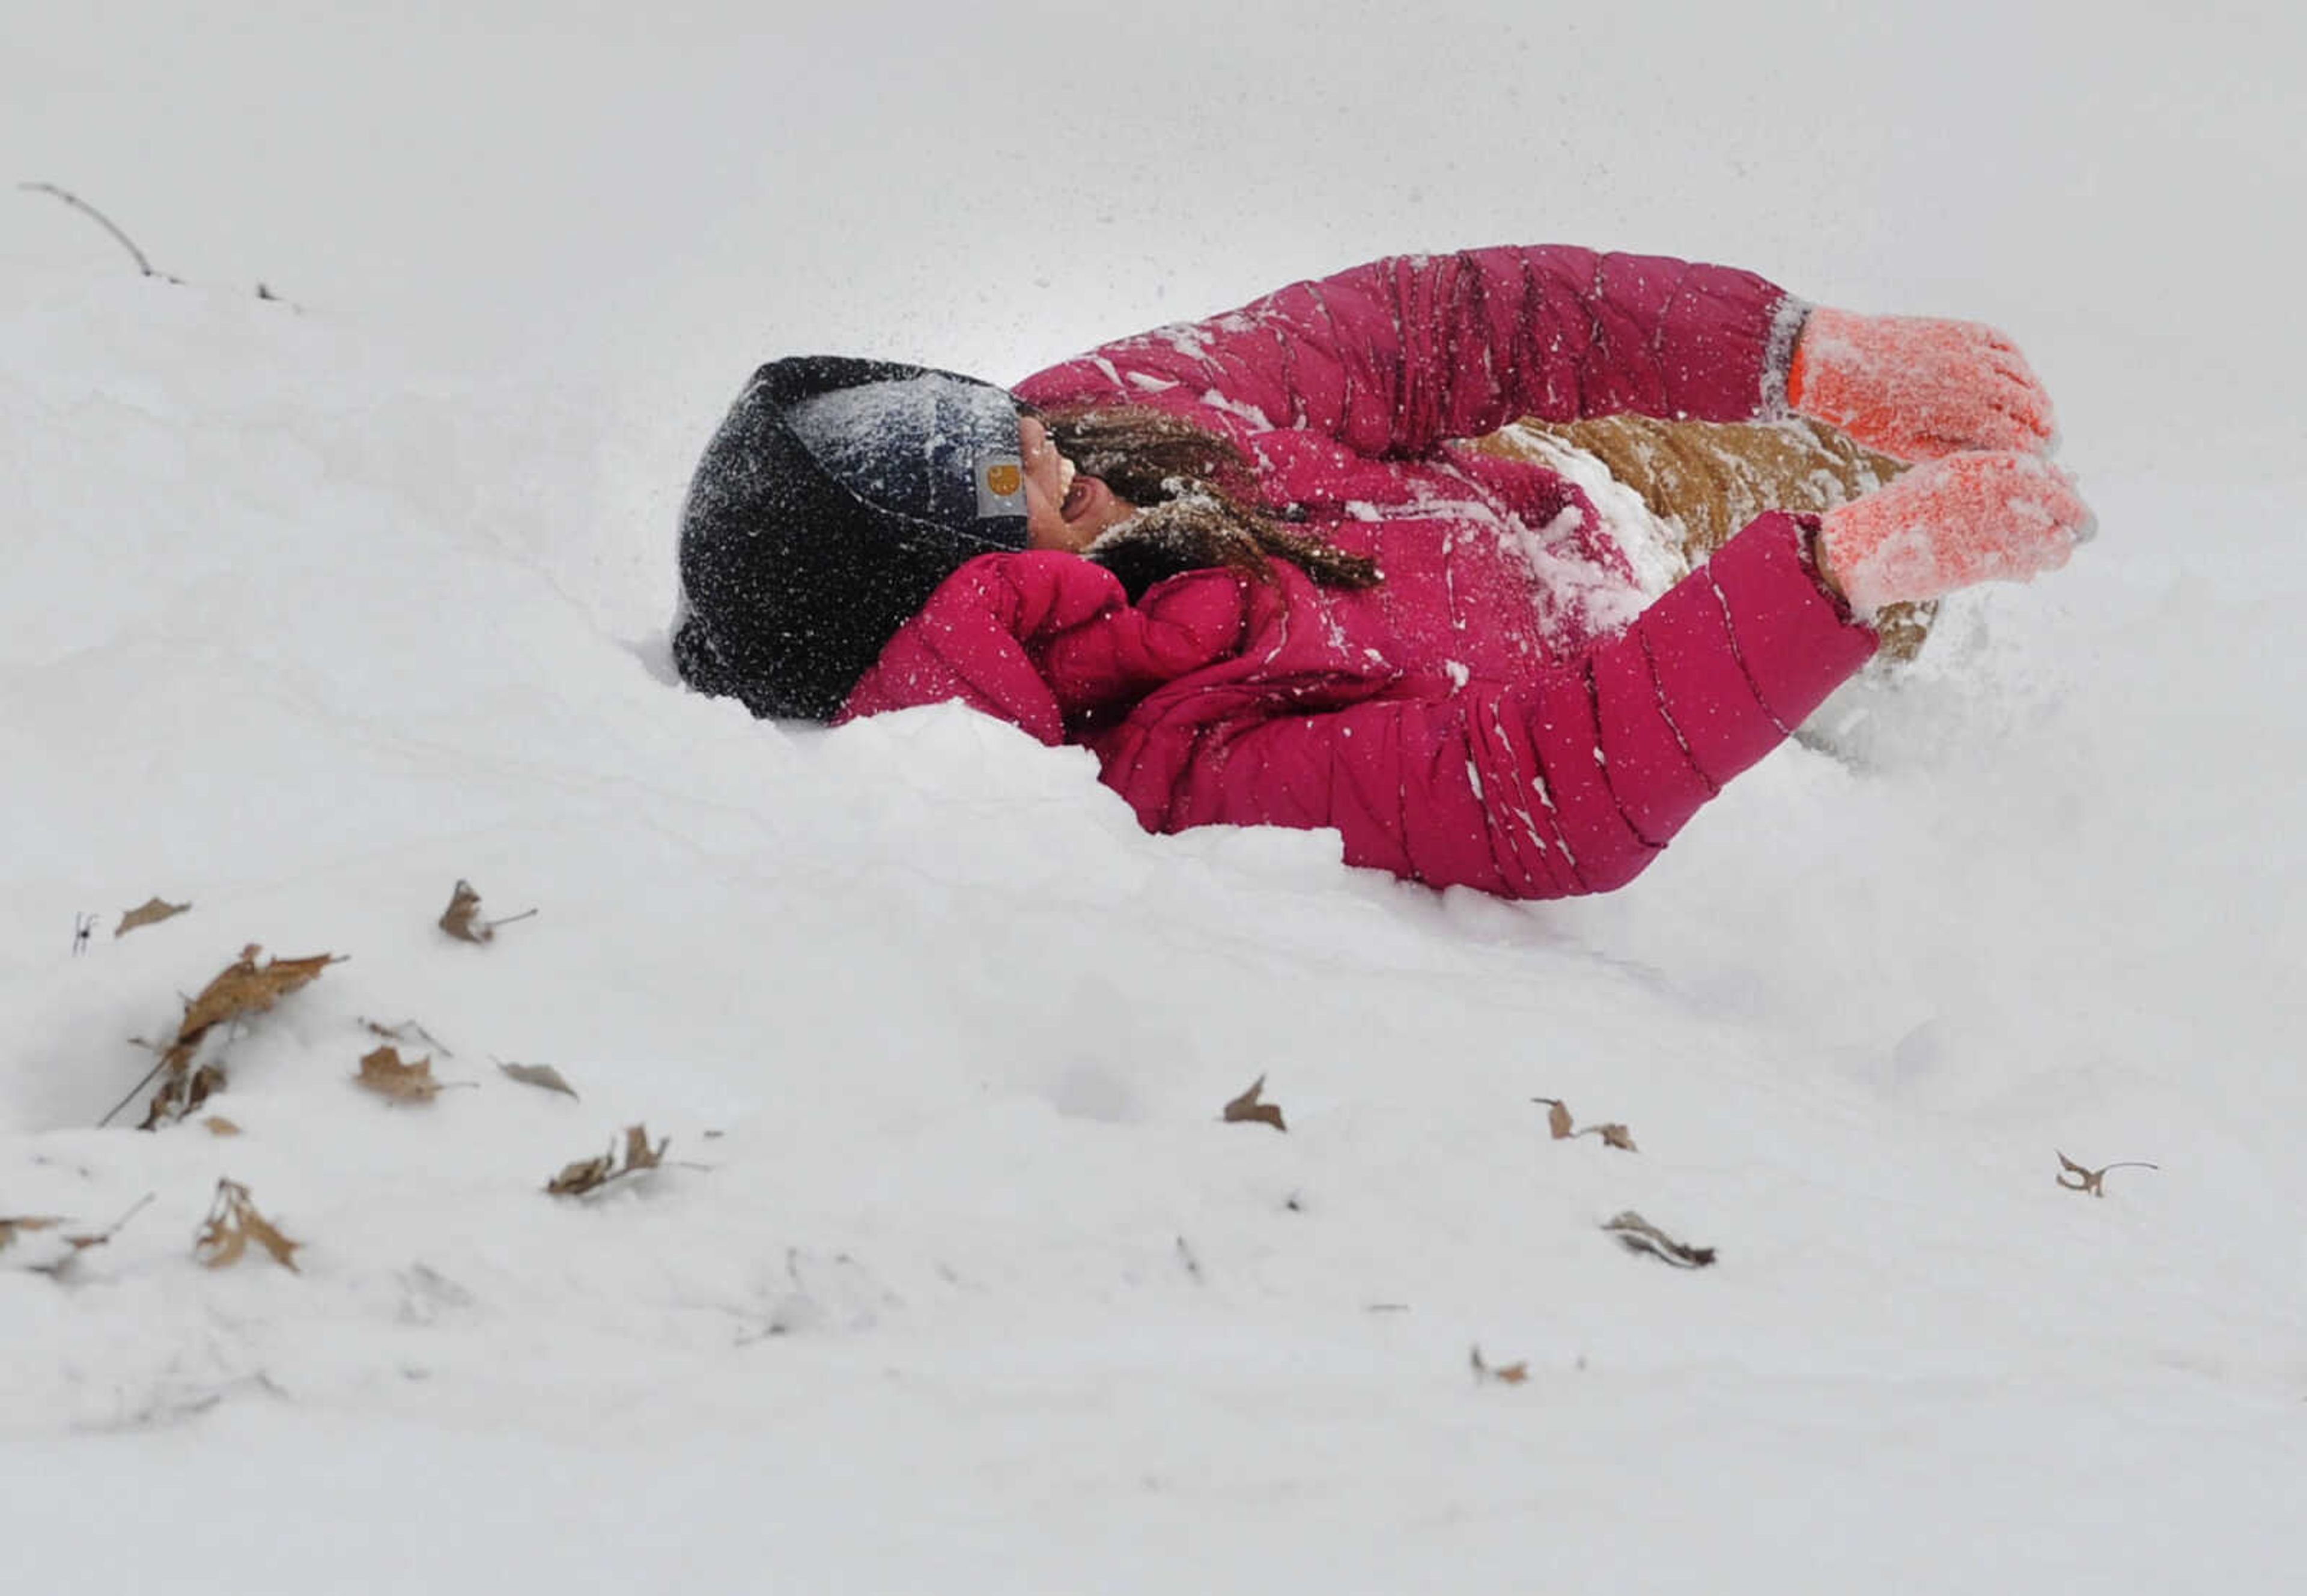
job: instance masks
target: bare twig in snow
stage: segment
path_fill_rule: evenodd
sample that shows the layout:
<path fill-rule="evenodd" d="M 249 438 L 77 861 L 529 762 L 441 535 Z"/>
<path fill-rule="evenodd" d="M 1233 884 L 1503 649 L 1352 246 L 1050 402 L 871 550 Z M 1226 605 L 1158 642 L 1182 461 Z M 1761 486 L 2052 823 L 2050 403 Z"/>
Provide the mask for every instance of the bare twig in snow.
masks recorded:
<path fill-rule="evenodd" d="M 110 1225 L 99 1231 L 64 1234 L 59 1238 L 66 1249 L 46 1261 L 30 1266 L 33 1271 L 60 1281 L 85 1252 L 107 1243 L 132 1220 L 154 1200 L 155 1195 L 148 1192 Z M 49 1215 L 0 1219 L 0 1248 L 4 1248 L 19 1232 L 32 1232 L 53 1230 L 65 1222 Z"/>
<path fill-rule="evenodd" d="M 1649 1254 L 1676 1267 L 1689 1269 L 1707 1267 L 1716 1261 L 1715 1248 L 1693 1247 L 1674 1240 L 1631 1209 L 1617 1214 L 1600 1227 L 1616 1237 L 1628 1251 Z"/>
<path fill-rule="evenodd" d="M 159 278 L 171 283 L 181 280 L 156 269 L 139 246 L 105 214 L 73 193 L 57 185 L 44 182 L 26 182 L 18 185 L 24 191 L 48 194 L 94 220 L 128 251 L 143 276 Z"/>
<path fill-rule="evenodd" d="M 2054 1178 L 2063 1188 L 2088 1193 L 2097 1197 L 2104 1197 L 2103 1182 L 2104 1175 L 2114 1169 L 2130 1167 L 2159 1170 L 2158 1164 L 2139 1161 L 2121 1161 L 2093 1170 L 2074 1162 L 2061 1152 L 2057 1154 L 2063 1169 Z M 2073 1174 L 2077 1178 L 2071 1181 L 2067 1177 Z"/>

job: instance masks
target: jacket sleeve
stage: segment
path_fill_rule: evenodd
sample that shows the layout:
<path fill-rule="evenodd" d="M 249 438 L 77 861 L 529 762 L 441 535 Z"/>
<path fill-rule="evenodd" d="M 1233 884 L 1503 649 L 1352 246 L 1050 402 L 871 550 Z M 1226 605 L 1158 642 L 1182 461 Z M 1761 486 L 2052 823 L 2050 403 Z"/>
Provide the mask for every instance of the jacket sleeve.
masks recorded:
<path fill-rule="evenodd" d="M 1784 416 L 1787 364 L 1806 306 L 1754 273 L 1659 257 L 1537 245 L 1385 259 L 1274 293 L 1238 312 L 1122 340 L 1026 380 L 1016 391 L 1033 403 L 1131 402 L 1185 412 L 1241 440 L 1248 431 L 1295 427 L 1323 432 L 1368 455 L 1420 455 L 1449 439 L 1479 436 L 1523 415 L 1564 421 L 1631 410 L 1668 419 L 1740 421 Z"/>
<path fill-rule="evenodd" d="M 1876 639 L 1819 587 L 1797 517 L 1765 515 L 1620 632 L 1579 660 L 1520 683 L 1403 683 L 1402 691 L 1319 714 L 1227 715 L 1205 695 L 1180 695 L 1165 716 L 1133 715 L 1130 747 L 1108 749 L 1107 780 L 1128 796 L 1148 828 L 1167 832 L 1214 822 L 1337 828 L 1347 861 L 1438 886 L 1465 885 L 1512 897 L 1548 897 L 1611 890 L 1638 875 L 1703 803 L 1774 747 L 1873 653 Z"/>
<path fill-rule="evenodd" d="M 874 714 L 942 701 L 958 701 L 1012 723 L 1048 745 L 1062 743 L 1072 726 L 1227 655 L 1238 647 L 1244 623 L 1241 577 L 1214 569 L 1170 581 L 1143 605 L 1133 605 L 1114 573 L 1069 553 L 1049 551 L 980 556 L 958 569 L 895 635 L 848 696 L 836 724 Z"/>

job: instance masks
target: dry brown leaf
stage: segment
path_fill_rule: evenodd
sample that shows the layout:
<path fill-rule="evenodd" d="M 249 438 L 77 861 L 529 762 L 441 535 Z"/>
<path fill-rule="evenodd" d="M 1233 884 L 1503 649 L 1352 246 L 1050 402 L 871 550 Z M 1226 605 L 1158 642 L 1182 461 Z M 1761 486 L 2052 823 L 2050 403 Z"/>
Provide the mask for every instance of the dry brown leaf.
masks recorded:
<path fill-rule="evenodd" d="M 219 1023 L 270 1010 L 279 1000 L 306 985 L 340 957 L 327 954 L 285 959 L 272 957 L 261 967 L 255 962 L 260 948 L 253 943 L 244 948 L 240 958 L 218 974 L 189 1004 L 176 1040 L 181 1043 Z"/>
<path fill-rule="evenodd" d="M 1287 1128 L 1282 1113 L 1278 1105 L 1261 1101 L 1265 1077 L 1262 1073 L 1243 1093 L 1224 1105 L 1222 1117 L 1224 1122 L 1256 1122 L 1269 1125 L 1279 1131 L 1286 1132 Z"/>
<path fill-rule="evenodd" d="M 142 905 L 124 913 L 114 932 L 116 940 L 131 931 L 165 921 L 186 912 L 193 905 L 190 903 L 171 905 L 155 895 Z"/>
<path fill-rule="evenodd" d="M 235 1137 L 242 1134 L 242 1128 L 233 1120 L 219 1115 L 209 1115 L 202 1121 L 212 1136 L 221 1137 Z"/>
<path fill-rule="evenodd" d="M 1489 1365 L 1484 1360 L 1478 1344 L 1470 1349 L 1470 1363 L 1477 1382 L 1517 1385 L 1525 1383 L 1530 1376 L 1526 1360 L 1498 1366 Z"/>
<path fill-rule="evenodd" d="M 182 1112 L 188 1113 L 201 1108 L 213 1092 L 222 1089 L 227 1079 L 219 1063 L 210 1062 L 204 1064 L 193 1072 L 184 1089 Z"/>
<path fill-rule="evenodd" d="M 238 1261 L 253 1240 L 283 1267 L 300 1274 L 293 1256 L 304 1244 L 289 1240 L 254 1207 L 247 1187 L 221 1177 L 210 1210 L 195 1239 L 195 1256 L 209 1268 L 221 1268 Z"/>
<path fill-rule="evenodd" d="M 1548 1127 L 1551 1138 L 1558 1140 L 1590 1135 L 1599 1136 L 1608 1147 L 1629 1152 L 1637 1151 L 1627 1126 L 1617 1123 L 1606 1123 L 1576 1128 L 1570 1111 L 1562 1100 L 1536 1096 L 1531 1101 L 1549 1106 Z"/>
<path fill-rule="evenodd" d="M 2088 1193 L 2097 1197 L 2104 1197 L 2103 1181 L 2105 1173 L 2115 1168 L 2134 1167 L 2157 1171 L 2158 1164 L 2139 1161 L 2121 1161 L 2093 1170 L 2074 1162 L 2061 1152 L 2057 1154 L 2063 1169 L 2054 1178 L 2063 1188 Z M 2072 1182 L 2066 1178 L 2070 1172 L 2078 1178 Z"/>
<path fill-rule="evenodd" d="M 1599 1228 L 1614 1235 L 1627 1250 L 1651 1255 L 1676 1267 L 1694 1269 L 1711 1266 L 1717 1260 L 1715 1248 L 1692 1247 L 1674 1240 L 1632 1210 L 1620 1213 Z"/>
<path fill-rule="evenodd" d="M 548 1181 L 545 1190 L 551 1195 L 584 1196 L 623 1177 L 659 1168 L 671 1139 L 666 1137 L 651 1146 L 644 1125 L 636 1123 L 623 1131 L 622 1149 L 613 1140 L 608 1152 L 596 1157 L 571 1163 Z"/>
<path fill-rule="evenodd" d="M 188 1002 L 176 1037 L 163 1048 L 152 1075 L 163 1077 L 141 1128 L 150 1129 L 190 1113 L 226 1083 L 221 1065 L 212 1060 L 193 1070 L 191 1060 L 203 1040 L 216 1025 L 268 1011 L 282 998 L 309 983 L 340 957 L 326 954 L 256 963 L 260 947 L 253 943 Z"/>
<path fill-rule="evenodd" d="M 476 918 L 481 898 L 467 880 L 460 879 L 455 883 L 450 902 L 439 921 L 440 927 L 451 937 L 475 943 L 485 943 L 493 938 L 493 929 Z"/>
<path fill-rule="evenodd" d="M 451 937 L 472 943 L 484 944 L 492 940 L 498 926 L 530 917 L 537 912 L 534 909 L 493 921 L 479 920 L 480 896 L 468 881 L 460 879 L 455 883 L 450 902 L 439 921 L 440 927 Z"/>
<path fill-rule="evenodd" d="M 635 1123 L 625 1131 L 623 1172 L 654 1169 L 660 1165 L 670 1138 L 661 1138 L 652 1149 L 643 1125 Z"/>
<path fill-rule="evenodd" d="M 610 1180 L 615 1163 L 613 1146 L 611 1152 L 591 1159 L 570 1163 L 548 1182 L 545 1191 L 553 1195 L 580 1195 L 596 1188 Z"/>
<path fill-rule="evenodd" d="M 499 1060 L 498 1067 L 503 1074 L 519 1082 L 577 1098 L 579 1094 L 553 1066 L 541 1064 L 510 1063 Z"/>
<path fill-rule="evenodd" d="M 355 1082 L 371 1092 L 398 1102 L 430 1102 L 447 1085 L 433 1079 L 430 1057 L 404 1062 L 394 1046 L 386 1043 L 363 1056 Z"/>

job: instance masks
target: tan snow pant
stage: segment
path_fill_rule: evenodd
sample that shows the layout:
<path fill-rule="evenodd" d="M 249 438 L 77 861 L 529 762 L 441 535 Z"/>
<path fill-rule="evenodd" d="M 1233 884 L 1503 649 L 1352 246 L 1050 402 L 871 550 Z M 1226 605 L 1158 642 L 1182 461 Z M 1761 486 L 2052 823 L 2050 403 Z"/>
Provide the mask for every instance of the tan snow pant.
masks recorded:
<path fill-rule="evenodd" d="M 1633 414 L 1563 424 L 1525 418 L 1475 442 L 1474 447 L 1504 457 L 1549 464 L 1548 449 L 1566 447 L 1599 461 L 1618 483 L 1633 490 L 1679 542 L 1685 563 L 1695 563 L 1765 510 L 1823 512 L 1883 485 L 1907 468 L 1901 461 L 1865 449 L 1835 429 L 1802 419 L 1762 425 L 1666 422 Z M 1886 657 L 1911 659 L 1927 634 L 1935 604 L 1887 605 L 1875 618 Z"/>

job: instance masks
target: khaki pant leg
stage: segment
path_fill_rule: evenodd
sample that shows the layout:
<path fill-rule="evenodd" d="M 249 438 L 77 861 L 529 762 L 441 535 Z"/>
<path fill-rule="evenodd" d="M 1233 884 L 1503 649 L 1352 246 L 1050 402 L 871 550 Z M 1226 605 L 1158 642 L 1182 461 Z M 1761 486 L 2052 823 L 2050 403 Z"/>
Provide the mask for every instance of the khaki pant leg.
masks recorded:
<path fill-rule="evenodd" d="M 1906 468 L 1902 462 L 1865 449 L 1834 429 L 1803 419 L 1760 424 L 1670 422 L 1629 414 L 1564 424 L 1526 418 L 1474 442 L 1486 452 L 1544 462 L 1543 443 L 1578 450 L 1597 460 L 1681 536 L 1685 559 L 1695 564 L 1765 510 L 1822 513 L 1885 484 Z M 1886 605 L 1875 617 L 1885 656 L 1911 659 L 1927 634 L 1935 604 Z"/>

